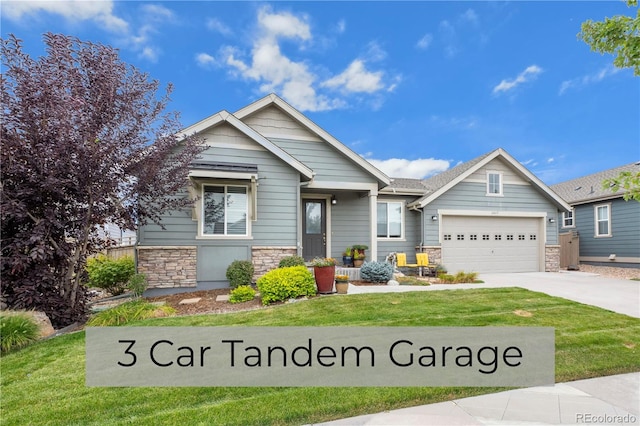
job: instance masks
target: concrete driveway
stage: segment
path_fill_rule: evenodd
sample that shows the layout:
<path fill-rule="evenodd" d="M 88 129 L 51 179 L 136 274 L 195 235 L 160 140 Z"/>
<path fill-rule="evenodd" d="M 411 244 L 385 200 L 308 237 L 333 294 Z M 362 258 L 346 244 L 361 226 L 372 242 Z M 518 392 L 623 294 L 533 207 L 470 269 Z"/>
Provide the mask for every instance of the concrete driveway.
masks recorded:
<path fill-rule="evenodd" d="M 414 286 L 349 286 L 349 294 L 418 291 L 452 290 L 468 288 L 482 288 L 519 287 L 595 306 L 634 317 L 640 318 L 640 281 L 626 280 L 611 278 L 595 274 L 571 271 L 554 273 L 541 272 L 535 273 L 512 273 L 480 274 L 479 279 L 484 280 L 483 284 L 457 284 L 453 285 L 439 284 L 424 287 Z"/>

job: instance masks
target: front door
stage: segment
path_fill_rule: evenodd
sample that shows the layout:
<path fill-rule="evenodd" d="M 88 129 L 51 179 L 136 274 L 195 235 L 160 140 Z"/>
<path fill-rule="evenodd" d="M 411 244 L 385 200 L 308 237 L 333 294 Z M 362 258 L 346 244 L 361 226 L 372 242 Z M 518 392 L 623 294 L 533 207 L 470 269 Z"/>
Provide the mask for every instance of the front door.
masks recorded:
<path fill-rule="evenodd" d="M 303 247 L 303 258 L 308 261 L 316 257 L 326 257 L 326 201 L 321 199 L 306 199 L 302 201 L 304 206 L 302 227 L 303 229 L 302 241 Z"/>

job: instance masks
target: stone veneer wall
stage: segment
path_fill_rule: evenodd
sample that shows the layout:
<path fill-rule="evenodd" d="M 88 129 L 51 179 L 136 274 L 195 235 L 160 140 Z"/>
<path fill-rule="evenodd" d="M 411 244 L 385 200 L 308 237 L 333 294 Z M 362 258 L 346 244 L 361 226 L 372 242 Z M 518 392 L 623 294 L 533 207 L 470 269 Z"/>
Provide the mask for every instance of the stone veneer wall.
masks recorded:
<path fill-rule="evenodd" d="M 297 255 L 297 249 L 295 246 L 287 247 L 257 246 L 252 246 L 252 262 L 254 266 L 254 281 L 256 280 L 270 270 L 278 267 L 280 260 L 285 257 Z"/>
<path fill-rule="evenodd" d="M 197 255 L 197 248 L 194 246 L 172 246 L 168 247 L 156 246 L 138 246 L 138 272 L 146 275 L 149 284 L 148 288 L 197 287 L 196 273 Z"/>
<path fill-rule="evenodd" d="M 545 248 L 545 272 L 558 272 L 560 269 L 560 251 L 561 245 L 546 245 Z"/>
<path fill-rule="evenodd" d="M 431 264 L 441 264 L 441 258 L 442 260 L 441 251 L 441 246 L 422 246 L 421 248 L 417 246 L 416 250 L 417 252 L 421 251 L 428 254 L 429 262 Z"/>

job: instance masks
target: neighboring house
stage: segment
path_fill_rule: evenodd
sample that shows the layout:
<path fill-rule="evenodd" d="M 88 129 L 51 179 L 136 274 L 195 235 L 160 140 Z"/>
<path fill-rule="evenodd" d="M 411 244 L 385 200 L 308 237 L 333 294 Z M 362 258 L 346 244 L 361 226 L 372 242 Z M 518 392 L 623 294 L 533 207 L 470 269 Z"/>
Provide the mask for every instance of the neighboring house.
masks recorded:
<path fill-rule="evenodd" d="M 178 287 L 205 289 L 227 286 L 226 269 L 233 260 L 252 260 L 258 276 L 275 267 L 283 256 L 298 254 L 309 260 L 317 256 L 340 257 L 346 246 L 366 243 L 368 260 L 383 260 L 389 252 L 405 251 L 411 259 L 417 250 L 427 251 L 434 262 L 442 262 L 453 272 L 460 268 L 469 271 L 533 271 L 558 270 L 557 226 L 547 226 L 548 220 L 570 207 L 531 173 L 504 151 L 499 149 L 427 180 L 391 179 L 273 93 L 232 114 L 222 111 L 184 130 L 184 134 L 198 133 L 209 146 L 192 166 L 185 186 L 195 201 L 192 211 L 177 211 L 163 217 L 164 230 L 153 224 L 139 229 L 138 256 L 139 271 L 147 274 L 151 288 Z"/>
<path fill-rule="evenodd" d="M 640 172 L 640 161 L 554 185 L 550 187 L 572 206 L 571 211 L 563 213 L 559 219 L 559 229 L 561 233 L 577 231 L 579 238 L 579 261 L 585 263 L 640 267 L 640 203 L 634 200 L 623 201 L 624 190 L 613 193 L 609 188 L 603 188 L 603 181 L 609 178 L 617 177 L 622 171 Z"/>
<path fill-rule="evenodd" d="M 115 245 L 120 246 L 130 246 L 135 245 L 136 241 L 136 231 L 122 229 L 113 223 L 109 223 L 103 226 L 105 227 L 99 229 L 99 234 L 101 238 L 108 239 L 112 241 Z"/>

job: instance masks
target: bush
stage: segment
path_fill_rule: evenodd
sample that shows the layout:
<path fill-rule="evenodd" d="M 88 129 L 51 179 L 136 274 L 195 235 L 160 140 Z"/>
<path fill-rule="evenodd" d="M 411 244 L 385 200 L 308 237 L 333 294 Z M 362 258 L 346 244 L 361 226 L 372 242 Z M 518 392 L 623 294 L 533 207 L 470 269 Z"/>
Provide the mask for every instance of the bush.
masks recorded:
<path fill-rule="evenodd" d="M 362 279 L 367 281 L 374 282 L 387 282 L 393 278 L 393 267 L 390 263 L 373 261 L 374 262 L 365 262 L 362 266 L 360 271 Z"/>
<path fill-rule="evenodd" d="M 251 285 L 254 272 L 253 264 L 249 261 L 243 260 L 235 260 L 228 267 L 226 272 L 226 276 L 229 281 L 231 287 L 234 288 L 244 285 Z"/>
<path fill-rule="evenodd" d="M 135 298 L 136 297 L 141 297 L 148 285 L 147 277 L 143 274 L 138 273 L 133 275 L 129 280 L 128 285 L 129 291 L 130 289 Z"/>
<path fill-rule="evenodd" d="M 117 259 L 111 259 L 103 255 L 87 259 L 87 268 L 89 279 L 89 286 L 101 288 L 115 296 L 124 293 L 129 280 L 135 273 L 135 264 L 132 257 L 124 257 Z"/>
<path fill-rule="evenodd" d="M 251 286 L 239 286 L 231 291 L 230 296 L 230 300 L 229 298 L 230 303 L 240 303 L 250 301 L 254 299 L 256 292 Z"/>
<path fill-rule="evenodd" d="M 29 316 L 21 314 L 12 314 L 8 315 L 4 314 L 0 316 L 0 352 L 5 353 L 28 345 L 38 339 L 39 335 L 39 331 L 37 323 Z"/>
<path fill-rule="evenodd" d="M 160 307 L 142 299 L 139 299 L 121 304 L 113 308 L 100 312 L 91 318 L 87 323 L 88 326 L 117 326 L 125 324 L 129 322 L 148 318 L 169 316 L 177 312 L 172 307 L 164 305 Z"/>
<path fill-rule="evenodd" d="M 303 258 L 299 256 L 288 256 L 281 259 L 278 266 L 279 268 L 297 266 L 304 266 L 305 262 Z"/>
<path fill-rule="evenodd" d="M 478 274 L 476 272 L 472 272 L 466 273 L 460 270 L 455 276 L 450 274 L 442 273 L 438 274 L 438 278 L 444 283 L 450 284 L 457 283 L 475 283 Z"/>
<path fill-rule="evenodd" d="M 270 271 L 261 277 L 257 282 L 258 289 L 261 293 L 262 303 L 266 305 L 273 302 L 282 301 L 303 296 L 310 296 L 315 295 L 316 291 L 315 281 L 313 276 L 309 270 L 304 266 L 288 267 L 275 269 Z"/>

